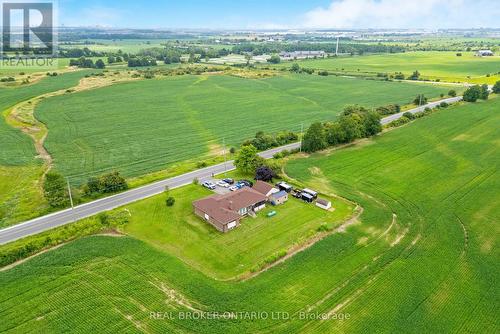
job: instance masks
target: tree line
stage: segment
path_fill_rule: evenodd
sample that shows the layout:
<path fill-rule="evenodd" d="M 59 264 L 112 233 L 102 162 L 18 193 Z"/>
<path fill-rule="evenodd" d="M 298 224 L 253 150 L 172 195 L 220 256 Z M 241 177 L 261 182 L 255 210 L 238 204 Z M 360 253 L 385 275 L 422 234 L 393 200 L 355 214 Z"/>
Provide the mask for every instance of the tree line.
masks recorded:
<path fill-rule="evenodd" d="M 91 59 L 84 57 L 80 57 L 82 58 L 75 59 L 71 59 L 69 63 L 69 66 L 75 66 L 81 68 L 90 68 L 103 69 L 105 68 L 105 64 L 103 60 L 101 59 L 96 60 L 95 62 Z"/>
<path fill-rule="evenodd" d="M 487 100 L 489 96 L 489 91 L 487 83 L 482 85 L 475 85 L 470 87 L 464 92 L 463 96 L 463 100 L 467 102 L 475 102 L 478 100 Z M 500 86 L 499 82 L 495 83 Z"/>
<path fill-rule="evenodd" d="M 269 149 L 275 147 L 281 146 L 297 141 L 299 138 L 298 134 L 291 131 L 281 131 L 275 135 L 267 134 L 262 131 L 256 133 L 254 138 L 247 140 L 243 142 L 242 146 L 252 145 L 256 148 L 261 151 Z"/>
<path fill-rule="evenodd" d="M 337 121 L 325 122 L 315 122 L 308 128 L 303 138 L 302 145 L 303 150 L 310 153 L 325 149 L 330 146 L 352 142 L 357 139 L 374 136 L 382 131 L 382 125 L 380 124 L 381 116 L 378 112 L 369 110 L 359 105 L 352 105 L 346 107 Z"/>
<path fill-rule="evenodd" d="M 241 54 L 251 53 L 253 55 L 273 54 L 282 52 L 305 51 L 324 51 L 328 53 L 336 53 L 336 42 L 328 43 L 297 42 L 299 43 L 243 43 L 232 47 L 232 53 Z M 345 40 L 339 44 L 339 53 L 355 54 L 374 53 L 398 53 L 405 52 L 405 48 L 401 46 L 378 44 L 366 44 L 347 42 Z"/>
<path fill-rule="evenodd" d="M 128 185 L 124 177 L 123 178 L 117 170 L 97 177 L 93 177 L 89 178 L 86 184 L 82 187 L 81 191 L 71 188 L 71 194 L 74 204 L 79 203 L 81 194 L 88 197 L 94 198 L 102 194 L 113 193 L 128 189 Z M 63 175 L 56 171 L 49 171 L 45 176 L 43 187 L 44 196 L 51 208 L 62 208 L 70 206 L 70 196 L 68 182 Z"/>

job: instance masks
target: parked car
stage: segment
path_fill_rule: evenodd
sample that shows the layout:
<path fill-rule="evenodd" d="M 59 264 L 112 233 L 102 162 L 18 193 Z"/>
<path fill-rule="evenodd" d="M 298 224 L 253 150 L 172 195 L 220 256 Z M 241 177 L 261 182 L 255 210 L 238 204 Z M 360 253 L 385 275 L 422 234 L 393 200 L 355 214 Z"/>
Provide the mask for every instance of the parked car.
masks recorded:
<path fill-rule="evenodd" d="M 245 186 L 249 187 L 253 187 L 253 182 L 252 182 L 248 180 L 241 180 L 237 183 L 243 184 Z"/>
<path fill-rule="evenodd" d="M 221 181 L 223 181 L 230 185 L 232 185 L 236 182 L 232 179 L 230 178 L 225 178 Z"/>
<path fill-rule="evenodd" d="M 215 190 L 216 189 L 216 185 L 212 182 L 208 181 L 204 181 L 206 182 L 203 182 L 202 186 L 206 188 L 211 190 Z"/>
<path fill-rule="evenodd" d="M 236 185 L 234 185 L 230 187 L 229 188 L 230 191 L 235 191 L 239 189 L 241 189 Z"/>
<path fill-rule="evenodd" d="M 229 188 L 229 184 L 224 181 L 219 181 L 215 184 L 218 184 L 216 185 L 224 188 Z"/>

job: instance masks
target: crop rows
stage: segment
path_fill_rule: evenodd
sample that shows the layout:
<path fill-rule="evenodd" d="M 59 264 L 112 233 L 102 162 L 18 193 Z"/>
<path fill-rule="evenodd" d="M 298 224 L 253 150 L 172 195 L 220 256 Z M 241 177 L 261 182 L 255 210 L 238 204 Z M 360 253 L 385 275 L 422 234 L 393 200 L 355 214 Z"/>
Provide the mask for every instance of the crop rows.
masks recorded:
<path fill-rule="evenodd" d="M 48 126 L 49 132 L 45 145 L 54 158 L 55 166 L 66 175 L 80 182 L 90 176 L 116 168 L 129 177 L 163 169 L 174 163 L 213 154 L 221 151 L 223 140 L 230 146 L 238 146 L 243 140 L 253 137 L 258 130 L 273 133 L 283 130 L 300 131 L 301 124 L 307 125 L 314 121 L 334 120 L 346 105 L 354 102 L 370 107 L 393 103 L 408 104 L 416 94 L 422 92 L 431 98 L 448 91 L 448 87 L 337 78 L 326 78 L 304 75 L 289 75 L 257 80 L 219 76 L 188 76 L 115 85 L 97 90 L 50 98 L 38 106 L 35 115 Z"/>
<path fill-rule="evenodd" d="M 365 209 L 360 223 L 349 228 L 346 233 L 334 234 L 272 269 L 244 282 L 225 282 L 209 279 L 168 253 L 132 238 L 93 237 L 79 240 L 0 274 L 3 285 L 0 295 L 0 331 L 61 331 L 71 329 L 80 332 L 168 332 L 177 331 L 210 333 L 361 332 L 498 332 L 500 328 L 497 318 L 498 300 L 494 287 L 499 278 L 496 222 L 500 221 L 500 207 L 498 199 L 498 146 L 491 147 L 498 141 L 499 99 L 485 103 L 451 108 L 384 135 L 368 145 L 340 150 L 328 155 L 321 154 L 289 162 L 287 173 L 314 186 L 315 181 L 326 183 L 335 192 L 356 201 Z M 344 321 L 332 320 L 267 319 L 253 320 L 156 320 L 149 317 L 150 310 L 187 310 L 178 300 L 186 300 L 198 309 L 214 311 L 281 311 L 293 315 L 300 311 L 349 313 L 350 318 Z M 321 170 L 325 178 L 320 180 L 309 170 L 313 166 Z M 398 157 L 390 156 L 393 148 L 398 148 Z M 162 290 L 157 288 L 159 281 L 169 288 Z M 382 163 L 385 156 L 389 157 L 390 164 Z M 40 314 L 46 317 L 37 321 Z"/>

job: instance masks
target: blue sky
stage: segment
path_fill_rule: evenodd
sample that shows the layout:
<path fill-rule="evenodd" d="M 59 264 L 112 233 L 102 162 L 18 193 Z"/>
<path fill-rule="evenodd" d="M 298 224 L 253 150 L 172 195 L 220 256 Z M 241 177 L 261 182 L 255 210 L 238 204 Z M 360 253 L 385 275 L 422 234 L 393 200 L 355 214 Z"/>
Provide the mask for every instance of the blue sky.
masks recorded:
<path fill-rule="evenodd" d="M 59 23 L 68 26 L 96 26 L 143 28 L 177 28 L 248 29 L 261 28 L 265 29 L 282 28 L 288 29 L 323 28 L 468 28 L 487 27 L 500 28 L 500 0 L 286 0 L 252 0 L 242 1 L 216 0 L 208 1 L 188 0 L 174 1 L 86 0 L 59 0 Z"/>

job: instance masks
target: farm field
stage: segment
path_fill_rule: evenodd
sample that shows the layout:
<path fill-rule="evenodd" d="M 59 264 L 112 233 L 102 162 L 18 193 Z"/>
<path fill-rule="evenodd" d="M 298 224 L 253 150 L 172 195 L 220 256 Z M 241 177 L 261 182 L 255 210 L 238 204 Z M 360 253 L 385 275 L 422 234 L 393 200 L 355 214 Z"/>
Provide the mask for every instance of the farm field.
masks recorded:
<path fill-rule="evenodd" d="M 162 44 L 164 44 L 166 40 L 156 40 L 134 39 L 115 40 L 101 39 L 90 39 L 86 45 L 86 41 L 82 41 L 78 44 L 70 44 L 72 45 L 62 44 L 60 47 L 64 49 L 81 48 L 79 49 L 87 48 L 93 51 L 102 52 L 117 52 L 120 50 L 126 53 L 132 53 L 134 54 L 144 49 L 156 47 L 163 47 Z"/>
<path fill-rule="evenodd" d="M 23 77 L 18 75 L 22 72 L 25 73 L 25 77 L 29 75 L 43 75 L 47 72 L 59 71 L 64 69 L 69 68 L 70 58 L 58 58 L 54 60 L 54 66 L 25 66 L 19 65 L 15 66 L 5 65 L 0 66 L 0 78 L 10 76 L 18 76 L 20 82 Z M 101 59 L 107 63 L 107 58 L 101 57 L 87 57 L 95 62 L 97 59 Z"/>
<path fill-rule="evenodd" d="M 79 80 L 88 74 L 93 72 L 90 70 L 65 73 L 56 77 L 45 77 L 38 82 L 28 85 L 24 85 L 16 87 L 0 87 L 0 111 L 3 115 L 0 118 L 0 138 L 3 148 L 0 152 L 0 165 L 20 165 L 32 162 L 36 153 L 31 139 L 20 131 L 9 126 L 5 121 L 5 112 L 16 104 L 23 101 L 46 93 L 68 88 L 72 87 L 78 84 Z"/>
<path fill-rule="evenodd" d="M 223 282 L 211 279 L 168 254 L 132 237 L 99 236 L 82 239 L 41 255 L 0 274 L 2 285 L 0 292 L 0 331 L 9 333 L 33 331 L 128 332 L 152 332 L 239 333 L 248 332 L 283 333 L 293 332 L 308 333 L 340 332 L 347 333 L 386 332 L 420 333 L 425 332 L 494 333 L 500 330 L 497 312 L 499 305 L 495 284 L 500 280 L 498 243 L 500 212 L 498 192 L 500 103 L 498 97 L 487 102 L 452 107 L 355 146 L 291 161 L 286 170 L 289 175 L 313 186 L 320 185 L 357 202 L 365 209 L 360 223 L 352 226 L 344 233 L 333 234 L 281 264 L 250 280 L 239 282 Z M 180 311 L 233 312 L 282 312 L 276 318 L 250 319 L 241 316 L 229 319 L 181 319 Z M 308 314 L 329 314 L 328 321 L 301 317 L 301 312 Z M 163 317 L 155 319 L 150 312 L 162 312 Z M 334 316 L 349 315 L 348 319 L 338 320 Z"/>
<path fill-rule="evenodd" d="M 30 163 L 22 166 L 0 166 L 0 228 L 5 227 L 17 222 L 33 218 L 46 209 L 46 203 L 43 194 L 41 179 L 45 169 L 41 164 L 34 163 Z"/>
<path fill-rule="evenodd" d="M 35 158 L 36 152 L 32 139 L 18 130 L 6 123 L 5 116 L 9 108 L 22 101 L 50 92 L 75 86 L 84 75 L 92 72 L 88 71 L 78 71 L 52 77 L 46 77 L 35 83 L 28 85 L 23 85 L 15 88 L 9 87 L 0 88 L 0 141 L 2 145 L 0 152 L 0 227 L 6 226 L 17 221 L 30 218 L 37 214 L 40 208 L 44 207 L 44 200 L 41 195 L 40 178 L 44 170 L 41 160 Z"/>
<path fill-rule="evenodd" d="M 56 168 L 77 184 L 96 174 L 116 168 L 128 177 L 164 169 L 172 163 L 215 154 L 221 152 L 223 139 L 231 146 L 238 146 L 243 140 L 253 137 L 257 131 L 276 132 L 283 130 L 300 131 L 301 123 L 305 126 L 314 121 L 334 119 L 344 106 L 355 102 L 370 107 L 393 103 L 407 104 L 420 92 L 432 98 L 448 92 L 449 87 L 363 80 L 303 75 L 289 75 L 257 80 L 218 75 L 184 76 L 120 84 L 95 90 L 51 98 L 38 105 L 34 116 L 48 126 L 49 131 L 45 146 L 53 157 Z"/>
<path fill-rule="evenodd" d="M 492 84 L 500 79 L 500 56 L 488 57 L 475 57 L 473 52 L 463 52 L 461 57 L 456 56 L 456 52 L 409 52 L 405 53 L 372 55 L 299 61 L 300 66 L 308 68 L 312 68 L 336 71 L 357 72 L 359 68 L 359 72 L 386 73 L 402 72 L 407 76 L 412 74 L 417 69 L 423 77 L 434 80 L 439 78 L 441 81 L 456 82 L 487 83 Z M 286 62 L 277 66 L 291 66 L 291 62 Z M 485 76 L 490 73 L 490 77 Z"/>
<path fill-rule="evenodd" d="M 306 236 L 312 237 L 318 228 L 325 224 L 331 229 L 353 215 L 353 205 L 341 200 L 332 200 L 332 205 L 337 209 L 331 213 L 293 198 L 283 205 L 277 207 L 269 206 L 257 214 L 257 218 L 245 218 L 239 227 L 230 233 L 222 234 L 193 213 L 192 202 L 213 193 L 199 186 L 192 185 L 171 191 L 169 195 L 176 198 L 176 204 L 170 208 L 165 207 L 166 195 L 162 195 L 127 206 L 131 214 L 131 222 L 122 229 L 126 234 L 147 242 L 182 260 L 198 270 L 218 279 L 228 279 L 246 272 L 259 265 L 262 260 L 283 250 L 287 250 L 299 240 L 306 241 Z M 277 211 L 277 216 L 270 218 L 265 216 L 271 211 Z"/>
<path fill-rule="evenodd" d="M 0 70 L 0 77 L 13 76 L 18 75 L 21 71 L 29 75 L 34 73 L 43 72 L 58 70 L 65 68 L 69 65 L 69 59 L 65 58 L 62 58 L 54 60 L 53 66 L 44 66 L 46 65 L 38 66 L 24 66 L 20 64 L 16 66 L 9 66 L 11 65 L 1 63 Z"/>

